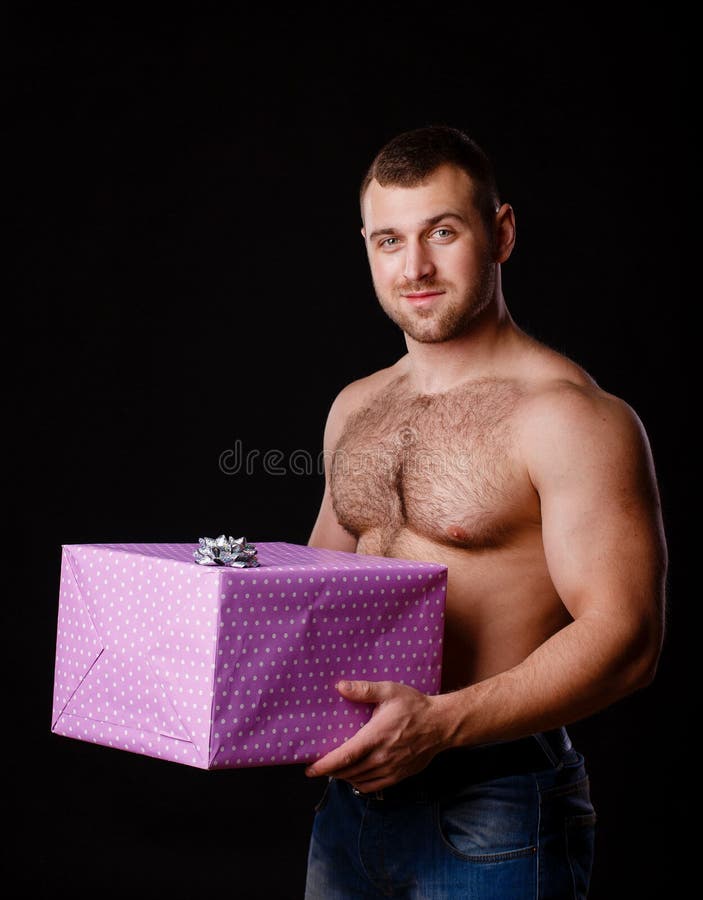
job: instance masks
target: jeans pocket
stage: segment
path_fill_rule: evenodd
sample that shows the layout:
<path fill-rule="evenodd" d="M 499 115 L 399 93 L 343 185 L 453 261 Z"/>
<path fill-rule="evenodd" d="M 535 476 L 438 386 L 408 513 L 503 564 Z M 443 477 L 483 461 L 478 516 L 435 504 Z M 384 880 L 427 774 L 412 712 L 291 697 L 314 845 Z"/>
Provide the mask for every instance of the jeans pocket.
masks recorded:
<path fill-rule="evenodd" d="M 578 900 L 582 900 L 587 897 L 591 874 L 594 849 L 596 816 L 595 812 L 566 816 L 565 821 L 565 834 L 567 853 L 574 889 L 574 897 Z"/>
<path fill-rule="evenodd" d="M 539 808 L 535 786 L 529 777 L 515 776 L 463 787 L 452 796 L 443 798 L 436 802 L 436 827 L 445 846 L 455 855 L 463 859 L 484 862 L 494 862 L 525 856 L 532 856 L 536 852 L 539 824 Z"/>

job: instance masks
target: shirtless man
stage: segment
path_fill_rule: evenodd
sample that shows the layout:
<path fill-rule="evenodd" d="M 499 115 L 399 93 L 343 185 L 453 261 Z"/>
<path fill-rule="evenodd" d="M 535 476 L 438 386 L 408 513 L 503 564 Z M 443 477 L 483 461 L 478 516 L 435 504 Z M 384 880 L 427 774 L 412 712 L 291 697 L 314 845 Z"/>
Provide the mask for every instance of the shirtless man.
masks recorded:
<path fill-rule="evenodd" d="M 512 319 L 501 288 L 501 270 L 515 243 L 515 212 L 500 200 L 488 159 L 467 135 L 445 126 L 402 133 L 383 148 L 371 165 L 361 189 L 362 230 L 375 290 L 385 312 L 404 331 L 408 353 L 389 367 L 349 384 L 333 401 L 325 429 L 326 487 L 310 546 L 442 563 L 448 567 L 442 692 L 434 697 L 389 681 L 339 683 L 338 690 L 349 700 L 376 705 L 371 720 L 353 737 L 308 768 L 307 775 L 329 777 L 315 817 L 308 864 L 307 900 L 365 897 L 583 898 L 587 893 L 592 859 L 594 815 L 583 756 L 572 747 L 564 727 L 647 685 L 655 674 L 662 641 L 667 554 L 653 463 L 645 431 L 634 410 L 604 390 L 578 365 L 524 333 Z"/>

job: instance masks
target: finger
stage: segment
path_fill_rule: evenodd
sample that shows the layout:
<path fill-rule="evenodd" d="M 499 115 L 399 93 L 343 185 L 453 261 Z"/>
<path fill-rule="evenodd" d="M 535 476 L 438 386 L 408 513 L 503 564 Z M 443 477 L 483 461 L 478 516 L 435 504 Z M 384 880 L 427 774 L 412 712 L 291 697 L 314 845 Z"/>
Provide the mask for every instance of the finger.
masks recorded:
<path fill-rule="evenodd" d="M 388 766 L 384 766 L 379 760 L 371 755 L 351 766 L 335 770 L 329 773 L 336 778 L 348 781 L 354 784 L 390 774 L 391 770 Z"/>
<path fill-rule="evenodd" d="M 396 695 L 401 686 L 395 682 L 385 681 L 376 682 L 363 680 L 355 681 L 342 680 L 336 684 L 337 691 L 347 699 L 362 703 L 379 703 Z"/>
<path fill-rule="evenodd" d="M 381 748 L 376 747 L 373 751 L 350 765 L 332 772 L 333 777 L 345 780 L 355 784 L 396 775 L 405 770 L 407 766 L 396 755 Z"/>
<path fill-rule="evenodd" d="M 337 772 L 355 772 L 354 766 L 375 749 L 367 737 L 362 737 L 362 733 L 369 723 L 366 724 L 357 734 L 340 747 L 334 750 L 311 765 L 304 771 L 307 776 L 333 775 L 337 777 L 343 777 Z M 392 681 L 373 682 L 369 681 L 351 681 L 343 680 L 336 684 L 337 690 L 347 699 L 363 703 L 378 703 L 397 695 L 401 691 L 405 690 L 404 686 Z"/>
<path fill-rule="evenodd" d="M 305 774 L 310 777 L 314 777 L 322 775 L 334 775 L 338 778 L 337 772 L 353 772 L 358 765 L 372 752 L 373 747 L 365 744 L 352 738 L 340 747 L 335 749 L 306 768 Z"/>
<path fill-rule="evenodd" d="M 350 783 L 354 789 L 363 794 L 369 794 L 392 786 L 398 783 L 401 779 L 396 775 L 389 773 L 385 775 L 379 775 L 373 778 L 363 781 L 356 780 Z"/>

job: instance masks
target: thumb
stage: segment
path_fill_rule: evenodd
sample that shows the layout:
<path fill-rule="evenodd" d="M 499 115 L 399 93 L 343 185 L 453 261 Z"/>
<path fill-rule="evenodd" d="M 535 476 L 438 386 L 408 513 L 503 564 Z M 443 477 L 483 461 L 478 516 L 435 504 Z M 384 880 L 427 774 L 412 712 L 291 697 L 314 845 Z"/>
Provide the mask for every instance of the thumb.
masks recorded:
<path fill-rule="evenodd" d="M 397 686 L 392 682 L 385 681 L 377 682 L 373 682 L 364 680 L 356 681 L 343 680 L 334 685 L 339 693 L 346 698 L 353 701 L 363 703 L 378 703 L 391 697 L 395 693 L 394 688 Z"/>

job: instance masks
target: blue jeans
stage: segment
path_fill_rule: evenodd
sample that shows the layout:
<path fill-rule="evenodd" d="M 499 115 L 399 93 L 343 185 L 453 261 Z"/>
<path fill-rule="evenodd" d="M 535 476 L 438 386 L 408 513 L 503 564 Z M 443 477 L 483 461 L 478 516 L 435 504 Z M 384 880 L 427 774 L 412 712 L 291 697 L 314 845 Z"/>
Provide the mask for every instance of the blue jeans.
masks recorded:
<path fill-rule="evenodd" d="M 414 775 L 417 787 L 393 799 L 389 790 L 379 795 L 355 795 L 348 782 L 330 779 L 316 808 L 308 859 L 305 900 L 342 900 L 389 897 L 411 900 L 443 900 L 447 898 L 479 898 L 483 900 L 581 900 L 587 896 L 593 856 L 595 819 L 583 757 L 573 749 L 567 749 L 561 758 L 536 771 L 481 780 L 459 777 L 449 790 L 445 782 L 439 788 Z M 436 768 L 442 765 L 441 754 L 430 764 Z"/>

